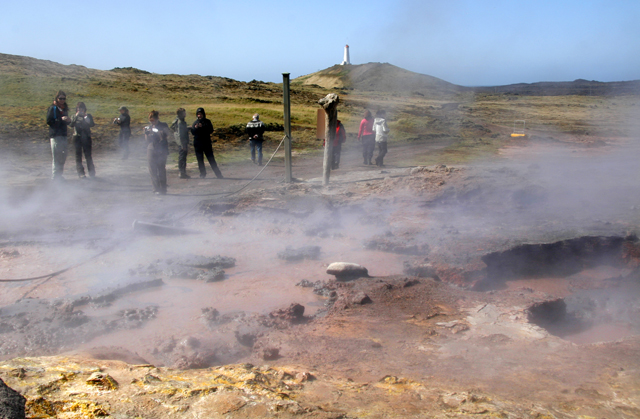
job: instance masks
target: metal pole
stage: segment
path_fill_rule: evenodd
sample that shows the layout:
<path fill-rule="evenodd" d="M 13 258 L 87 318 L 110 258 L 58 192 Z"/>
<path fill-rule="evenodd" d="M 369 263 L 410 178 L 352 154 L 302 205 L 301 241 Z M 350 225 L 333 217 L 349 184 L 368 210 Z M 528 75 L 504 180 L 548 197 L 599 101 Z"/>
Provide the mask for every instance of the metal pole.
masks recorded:
<path fill-rule="evenodd" d="M 283 93 L 284 115 L 285 146 L 285 183 L 291 183 L 293 179 L 292 176 L 292 167 L 291 136 L 291 126 L 290 103 L 290 96 L 289 79 L 290 73 L 282 73 L 283 77 Z"/>

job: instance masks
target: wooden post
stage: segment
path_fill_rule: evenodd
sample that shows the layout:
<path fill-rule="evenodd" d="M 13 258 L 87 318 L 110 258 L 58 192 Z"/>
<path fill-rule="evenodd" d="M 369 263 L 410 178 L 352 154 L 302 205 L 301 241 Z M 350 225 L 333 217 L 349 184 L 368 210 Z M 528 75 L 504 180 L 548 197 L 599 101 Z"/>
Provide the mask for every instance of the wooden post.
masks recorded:
<path fill-rule="evenodd" d="M 289 73 L 283 73 L 283 94 L 284 112 L 285 150 L 285 183 L 291 183 L 293 179 L 292 176 L 292 163 L 291 128 L 290 105 L 290 98 Z"/>
<path fill-rule="evenodd" d="M 324 98 L 320 99 L 319 103 L 323 108 L 325 112 L 325 144 L 323 166 L 323 185 L 325 186 L 329 184 L 330 175 L 333 150 L 333 142 L 336 136 L 337 122 L 337 106 L 339 102 L 339 98 L 338 95 L 331 93 Z"/>

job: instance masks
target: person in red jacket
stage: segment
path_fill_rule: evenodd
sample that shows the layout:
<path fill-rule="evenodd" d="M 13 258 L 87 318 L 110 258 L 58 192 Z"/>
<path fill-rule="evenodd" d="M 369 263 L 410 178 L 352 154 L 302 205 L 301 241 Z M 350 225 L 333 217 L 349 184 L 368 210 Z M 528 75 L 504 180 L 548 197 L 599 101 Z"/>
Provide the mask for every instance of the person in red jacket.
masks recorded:
<path fill-rule="evenodd" d="M 360 124 L 358 135 L 357 139 L 362 143 L 363 149 L 363 156 L 365 165 L 372 165 L 371 161 L 375 147 L 375 134 L 373 130 L 373 125 L 374 119 L 370 111 L 366 110 L 363 118 Z"/>

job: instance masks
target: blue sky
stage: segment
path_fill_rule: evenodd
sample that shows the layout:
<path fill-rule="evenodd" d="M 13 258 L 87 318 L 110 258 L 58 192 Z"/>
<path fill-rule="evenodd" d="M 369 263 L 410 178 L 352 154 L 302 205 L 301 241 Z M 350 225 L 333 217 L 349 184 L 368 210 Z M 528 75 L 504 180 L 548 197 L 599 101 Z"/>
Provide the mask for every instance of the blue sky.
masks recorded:
<path fill-rule="evenodd" d="M 613 81 L 640 79 L 640 0 L 579 0 L 423 0 L 263 1 L 153 1 L 87 2 L 9 1 L 0 14 L 0 52 L 107 70 L 116 67 L 133 67 L 157 73 L 195 74 L 221 76 L 245 81 L 256 80 L 282 82 L 282 72 L 289 72 L 293 78 L 326 68 L 341 61 L 345 44 L 350 44 L 351 63 L 387 62 L 412 71 L 433 76 L 461 85 L 497 85 L 523 82 L 588 80 Z"/>

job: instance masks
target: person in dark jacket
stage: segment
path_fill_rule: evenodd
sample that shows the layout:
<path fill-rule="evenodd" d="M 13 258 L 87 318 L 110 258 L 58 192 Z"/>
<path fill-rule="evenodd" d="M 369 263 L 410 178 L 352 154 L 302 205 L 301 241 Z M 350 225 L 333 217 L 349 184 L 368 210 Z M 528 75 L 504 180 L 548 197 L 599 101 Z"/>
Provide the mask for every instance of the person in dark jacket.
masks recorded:
<path fill-rule="evenodd" d="M 95 177 L 95 169 L 92 157 L 92 148 L 91 129 L 95 124 L 91 114 L 87 114 L 86 105 L 82 102 L 78 102 L 75 115 L 71 119 L 70 126 L 75 128 L 72 138 L 75 147 L 76 167 L 79 178 L 86 178 L 85 171 L 82 162 L 82 154 L 84 153 L 88 171 L 91 178 Z"/>
<path fill-rule="evenodd" d="M 340 120 L 337 120 L 336 135 L 334 140 L 332 149 L 333 153 L 332 160 L 332 170 L 339 169 L 340 158 L 341 154 L 341 149 L 342 145 L 346 140 L 346 132 L 344 127 Z"/>
<path fill-rule="evenodd" d="M 247 125 L 244 132 L 248 135 L 250 141 L 251 153 L 251 159 L 254 164 L 256 163 L 256 150 L 258 155 L 257 162 L 258 166 L 262 166 L 263 153 L 262 150 L 263 142 L 264 140 L 263 135 L 266 129 L 265 124 L 259 120 L 259 114 L 255 113 L 252 119 Z"/>
<path fill-rule="evenodd" d="M 66 161 L 68 140 L 67 142 L 67 126 L 71 121 L 68 115 L 68 107 L 66 103 L 66 94 L 61 90 L 57 92 L 52 105 L 47 111 L 46 122 L 49 127 L 49 134 L 52 152 L 52 180 L 64 180 L 63 176 L 64 165 Z"/>
<path fill-rule="evenodd" d="M 131 135 L 130 122 L 130 118 L 128 108 L 122 106 L 119 108 L 120 116 L 114 119 L 113 123 L 120 126 L 120 131 L 118 140 L 118 144 L 121 149 L 123 154 L 122 159 L 125 160 L 128 158 L 129 152 L 129 140 Z"/>
<path fill-rule="evenodd" d="M 204 161 L 204 156 L 206 156 L 211 168 L 219 179 L 223 178 L 223 176 L 217 165 L 213 152 L 211 140 L 211 135 L 213 132 L 213 127 L 211 121 L 206 118 L 206 114 L 204 108 L 198 108 L 196 112 L 197 120 L 192 124 L 191 131 L 194 138 L 194 148 L 200 173 L 200 178 L 206 178 L 206 171 Z"/>
<path fill-rule="evenodd" d="M 189 128 L 185 120 L 186 115 L 186 111 L 183 107 L 176 110 L 176 118 L 171 126 L 174 134 L 174 141 L 178 144 L 179 148 L 178 160 L 179 176 L 180 179 L 190 179 L 190 176 L 186 172 L 186 167 L 188 151 L 189 135 Z"/>
<path fill-rule="evenodd" d="M 153 187 L 153 193 L 163 195 L 167 192 L 166 166 L 166 162 L 168 154 L 168 137 L 172 134 L 167 124 L 159 121 L 159 111 L 152 110 L 149 115 L 149 125 L 144 127 L 145 138 L 148 144 L 147 151 L 147 157 L 149 169 Z"/>

